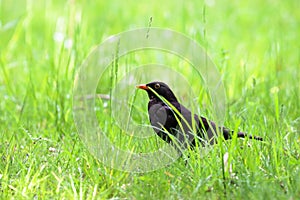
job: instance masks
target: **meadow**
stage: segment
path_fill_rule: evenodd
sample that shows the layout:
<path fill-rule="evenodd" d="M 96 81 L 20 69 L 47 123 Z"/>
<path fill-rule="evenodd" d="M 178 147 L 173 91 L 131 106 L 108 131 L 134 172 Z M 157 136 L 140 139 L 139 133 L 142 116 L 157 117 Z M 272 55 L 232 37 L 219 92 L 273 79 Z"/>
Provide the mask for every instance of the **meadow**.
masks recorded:
<path fill-rule="evenodd" d="M 300 43 L 298 42 L 300 33 L 300 1 L 259 0 L 247 1 L 216 1 L 212 0 L 188 2 L 184 1 L 167 1 L 163 2 L 156 0 L 149 2 L 123 1 L 34 1 L 30 0 L 15 2 L 1 0 L 0 5 L 0 184 L 0 199 L 263 199 L 300 199 L 300 102 Z M 183 34 L 201 45 L 215 64 L 222 77 L 226 96 L 224 100 L 226 108 L 224 125 L 236 130 L 241 130 L 264 137 L 264 142 L 233 138 L 230 142 L 220 140 L 218 144 L 193 151 L 187 150 L 187 160 L 180 158 L 165 167 L 147 172 L 134 173 L 117 169 L 106 165 L 89 151 L 87 144 L 81 138 L 73 118 L 74 108 L 74 84 L 81 65 L 96 47 L 112 35 L 126 31 L 145 27 L 156 27 L 173 30 Z M 95 101 L 95 108 L 99 125 L 106 132 L 113 143 L 129 150 L 148 152 L 166 144 L 155 136 L 150 127 L 140 130 L 142 135 L 152 136 L 147 140 L 136 139 L 120 130 L 114 123 L 113 116 L 117 117 L 119 113 L 111 113 L 111 108 L 119 104 L 110 98 L 112 92 L 111 88 L 126 78 L 125 74 L 142 63 L 151 63 L 152 57 L 163 60 L 182 74 L 181 78 L 192 81 L 191 86 L 198 100 L 188 102 L 184 84 L 175 88 L 176 93 L 187 106 L 195 108 L 196 113 L 213 118 L 211 111 L 213 106 L 206 89 L 196 79 L 194 75 L 180 59 L 166 56 L 162 53 L 149 51 L 125 56 L 111 65 L 97 88 L 97 93 L 106 96 Z M 130 123 L 149 125 L 147 114 L 147 95 L 133 88 L 127 87 L 134 95 L 134 104 Z M 152 73 L 157 76 L 161 75 L 158 67 Z M 224 162 L 224 155 L 229 155 L 228 160 Z M 124 91 L 119 97 L 128 94 Z"/>

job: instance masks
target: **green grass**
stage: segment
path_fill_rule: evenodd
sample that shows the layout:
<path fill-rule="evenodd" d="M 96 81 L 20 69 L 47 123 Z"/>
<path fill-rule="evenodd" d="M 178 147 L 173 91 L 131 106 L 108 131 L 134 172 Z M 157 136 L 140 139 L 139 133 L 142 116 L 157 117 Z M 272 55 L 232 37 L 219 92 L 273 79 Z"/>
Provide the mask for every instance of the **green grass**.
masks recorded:
<path fill-rule="evenodd" d="M 138 3 L 134 1 L 89 1 L 27 1 L 18 6 L 9 1 L 0 1 L 0 129 L 0 199 L 7 199 L 73 199 L 100 199 L 117 198 L 140 199 L 300 199 L 300 135 L 300 106 L 299 102 L 300 58 L 299 44 L 300 26 L 299 1 L 211 1 L 192 3 L 174 1 Z M 188 163 L 181 159 L 162 169 L 147 173 L 132 173 L 120 171 L 106 166 L 91 155 L 77 133 L 72 113 L 73 83 L 79 67 L 91 50 L 111 35 L 131 29 L 149 26 L 150 17 L 152 17 L 151 26 L 172 29 L 191 37 L 204 46 L 224 78 L 224 82 L 227 98 L 226 126 L 247 131 L 252 134 L 263 136 L 267 140 L 260 142 L 236 139 L 192 152 L 187 152 L 190 156 Z M 109 110 L 99 101 L 97 114 L 101 127 L 106 130 L 112 140 L 124 148 L 126 142 L 131 141 L 130 147 L 136 147 L 135 151 L 150 151 L 165 143 L 152 136 L 147 143 L 135 140 L 107 122 L 111 121 Z M 137 92 L 135 100 L 137 106 L 133 111 L 135 123 L 147 123 L 145 103 L 147 99 L 145 94 Z M 132 55 L 120 60 L 116 69 L 126 70 L 140 64 L 142 59 L 148 61 L 151 53 L 143 55 Z M 192 86 L 200 90 L 198 103 L 205 115 L 209 115 L 210 104 L 204 89 L 199 85 Z M 98 86 L 98 92 L 109 94 L 110 82 L 122 79 L 115 77 L 117 71 L 104 80 L 103 87 Z M 228 166 L 223 166 L 223 156 L 226 152 L 230 153 L 228 163 L 232 165 L 232 174 L 228 170 Z M 177 96 L 184 99 L 184 93 L 176 92 Z M 171 65 L 175 65 L 178 60 L 171 58 Z M 72 40 L 73 46 L 68 45 Z M 137 111 L 141 112 L 139 117 Z"/>

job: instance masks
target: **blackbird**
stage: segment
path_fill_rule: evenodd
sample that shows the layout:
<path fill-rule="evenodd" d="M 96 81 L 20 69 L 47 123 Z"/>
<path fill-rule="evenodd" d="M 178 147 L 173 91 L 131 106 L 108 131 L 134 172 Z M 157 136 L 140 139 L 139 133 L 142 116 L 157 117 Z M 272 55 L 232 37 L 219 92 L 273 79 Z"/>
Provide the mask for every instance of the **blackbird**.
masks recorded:
<path fill-rule="evenodd" d="M 188 146 L 194 147 L 196 143 L 196 137 L 203 146 L 206 142 L 212 144 L 216 142 L 214 138 L 218 135 L 222 135 L 225 140 L 231 139 L 234 132 L 226 127 L 219 127 L 213 122 L 204 117 L 195 114 L 179 103 L 176 97 L 168 85 L 162 82 L 152 82 L 136 86 L 137 88 L 145 90 L 149 96 L 148 111 L 150 122 L 154 130 L 160 138 L 169 143 L 177 144 L 176 146 L 184 149 Z M 248 135 L 242 132 L 238 132 L 236 137 L 247 138 L 263 141 L 264 140 L 260 137 Z"/>

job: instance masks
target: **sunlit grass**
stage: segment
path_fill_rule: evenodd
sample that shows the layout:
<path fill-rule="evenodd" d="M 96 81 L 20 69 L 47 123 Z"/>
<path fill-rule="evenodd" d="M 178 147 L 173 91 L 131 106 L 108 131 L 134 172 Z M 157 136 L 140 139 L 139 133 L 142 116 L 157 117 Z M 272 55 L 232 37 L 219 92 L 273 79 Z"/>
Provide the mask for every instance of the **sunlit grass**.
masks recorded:
<path fill-rule="evenodd" d="M 27 1 L 12 12 L 12 1 L 0 1 L 0 46 L 0 183 L 1 199 L 64 198 L 100 199 L 115 198 L 144 199 L 275 199 L 300 199 L 300 172 L 299 168 L 300 132 L 299 101 L 300 59 L 299 55 L 300 15 L 298 1 L 253 1 L 248 3 L 240 1 L 223 2 L 209 1 L 193 3 L 168 1 L 163 3 L 157 2 L 138 3 L 130 0 L 125 2 L 115 1 L 107 3 L 103 1 L 84 2 L 78 1 Z M 127 30 L 148 26 L 152 16 L 151 26 L 172 29 L 183 33 L 199 42 L 207 50 L 223 77 L 227 97 L 226 102 L 227 109 L 225 125 L 235 129 L 239 129 L 265 138 L 264 142 L 235 139 L 225 142 L 221 141 L 215 146 L 198 149 L 194 152 L 186 152 L 189 157 L 181 158 L 171 165 L 153 172 L 137 174 L 119 171 L 106 166 L 90 154 L 78 135 L 72 116 L 72 99 L 74 79 L 79 67 L 91 50 L 109 36 Z M 108 107 L 101 107 L 104 101 L 99 100 L 97 113 L 101 127 L 123 148 L 128 148 L 122 141 L 131 141 L 130 147 L 136 146 L 138 150 L 147 151 L 165 144 L 155 137 L 151 137 L 147 143 L 132 140 L 128 134 L 123 137 L 122 132 L 106 123 L 110 115 L 109 106 L 110 101 L 106 101 Z M 143 61 L 148 61 L 154 54 L 149 53 L 144 55 L 130 55 L 119 62 L 118 71 L 124 70 L 120 75 Z M 133 114 L 140 111 L 140 116 L 135 117 L 136 122 L 147 123 L 147 94 L 138 93 L 135 100 L 136 104 Z M 194 89 L 199 90 L 199 104 L 205 115 L 209 115 L 210 101 L 203 86 L 194 84 Z M 110 88 L 111 79 L 109 71 L 104 88 Z M 223 158 L 227 151 L 229 153 L 228 166 L 224 166 Z M 107 94 L 111 92 L 99 86 L 98 92 Z M 185 94 L 176 91 L 177 97 L 184 99 Z M 170 65 L 176 65 L 177 59 L 170 58 Z M 185 76 L 193 73 L 185 70 Z"/>

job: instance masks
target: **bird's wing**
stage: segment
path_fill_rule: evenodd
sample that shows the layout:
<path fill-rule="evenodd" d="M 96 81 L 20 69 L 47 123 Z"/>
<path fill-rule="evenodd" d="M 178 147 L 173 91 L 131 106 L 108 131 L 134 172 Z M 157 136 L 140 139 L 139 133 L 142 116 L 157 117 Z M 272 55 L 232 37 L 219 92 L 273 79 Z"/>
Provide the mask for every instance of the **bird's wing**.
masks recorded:
<path fill-rule="evenodd" d="M 177 122 L 172 110 L 171 109 L 171 108 L 166 105 L 160 104 L 152 104 L 148 111 L 149 113 L 150 122 L 154 129 L 156 133 L 163 131 L 163 129 L 167 129 L 165 130 L 170 131 L 173 126 L 174 128 L 177 126 Z"/>
<path fill-rule="evenodd" d="M 177 107 L 179 107 L 180 113 L 182 115 L 178 117 L 179 121 L 178 126 L 179 133 L 177 136 L 177 137 L 182 144 L 190 144 L 194 139 L 198 132 L 199 126 L 199 119 L 197 115 L 196 114 L 192 115 L 191 111 L 187 109 L 187 108 L 180 104 L 178 104 Z"/>
<path fill-rule="evenodd" d="M 218 128 L 215 123 L 203 117 L 199 117 L 198 115 L 193 113 L 188 109 L 179 103 L 176 107 L 179 107 L 181 112 L 180 112 L 182 117 L 180 120 L 179 124 L 181 124 L 182 129 L 178 128 L 176 129 L 181 130 L 183 130 L 180 132 L 185 134 L 179 134 L 179 137 L 178 137 L 181 142 L 185 141 L 194 142 L 194 138 L 197 137 L 201 141 L 207 141 L 210 143 L 214 143 L 214 139 L 216 138 L 217 130 Z M 219 129 L 218 131 L 224 132 L 225 136 L 228 130 L 224 129 Z"/>

